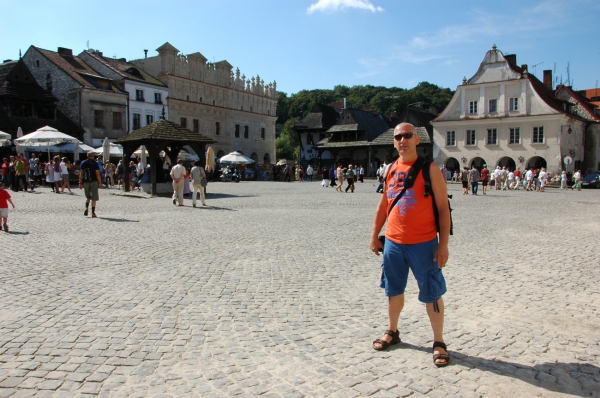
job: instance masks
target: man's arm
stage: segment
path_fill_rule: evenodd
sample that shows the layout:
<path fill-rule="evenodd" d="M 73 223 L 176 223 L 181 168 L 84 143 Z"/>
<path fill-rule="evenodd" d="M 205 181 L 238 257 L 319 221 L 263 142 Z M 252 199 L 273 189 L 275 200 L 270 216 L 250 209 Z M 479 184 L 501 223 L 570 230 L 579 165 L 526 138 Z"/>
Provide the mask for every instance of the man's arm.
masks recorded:
<path fill-rule="evenodd" d="M 99 188 L 103 188 L 103 186 L 101 176 L 99 169 L 96 169 L 95 171 L 97 179 L 99 186 Z"/>
<path fill-rule="evenodd" d="M 430 164 L 430 175 L 433 193 L 438 211 L 440 232 L 439 230 L 439 244 L 433 259 L 438 261 L 438 268 L 444 268 L 449 256 L 448 248 L 448 244 L 450 232 L 450 213 L 446 185 L 441 174 L 441 172 L 433 162 Z"/>
<path fill-rule="evenodd" d="M 370 249 L 377 255 L 379 255 L 379 251 L 383 248 L 381 241 L 379 241 L 378 237 L 381 230 L 386 221 L 387 217 L 387 187 L 384 187 L 384 191 L 377 206 L 373 220 L 370 242 Z"/>

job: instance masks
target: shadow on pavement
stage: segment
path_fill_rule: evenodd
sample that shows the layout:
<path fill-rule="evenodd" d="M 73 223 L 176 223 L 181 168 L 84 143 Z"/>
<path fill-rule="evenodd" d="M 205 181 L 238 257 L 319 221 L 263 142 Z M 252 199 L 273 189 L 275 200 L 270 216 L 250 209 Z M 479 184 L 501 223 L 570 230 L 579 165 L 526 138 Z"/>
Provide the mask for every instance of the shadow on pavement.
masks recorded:
<path fill-rule="evenodd" d="M 13 235 L 29 235 L 29 232 L 28 231 L 22 232 L 12 231 L 8 231 L 10 232 L 3 232 L 5 233 Z"/>
<path fill-rule="evenodd" d="M 511 377 L 550 391 L 569 394 L 582 397 L 600 397 L 600 382 L 596 381 L 600 376 L 600 367 L 589 363 L 561 362 L 540 363 L 532 366 L 500 360 L 492 360 L 466 355 L 462 353 L 453 351 L 448 347 L 451 358 L 449 366 L 460 365 L 486 372 L 491 372 L 502 376 Z M 391 350 L 413 349 L 432 354 L 432 349 L 405 343 L 403 343 L 390 349 Z"/>
<path fill-rule="evenodd" d="M 131 220 L 120 218 L 101 217 L 96 217 L 99 219 L 100 219 L 113 222 L 139 222 L 139 220 Z"/>

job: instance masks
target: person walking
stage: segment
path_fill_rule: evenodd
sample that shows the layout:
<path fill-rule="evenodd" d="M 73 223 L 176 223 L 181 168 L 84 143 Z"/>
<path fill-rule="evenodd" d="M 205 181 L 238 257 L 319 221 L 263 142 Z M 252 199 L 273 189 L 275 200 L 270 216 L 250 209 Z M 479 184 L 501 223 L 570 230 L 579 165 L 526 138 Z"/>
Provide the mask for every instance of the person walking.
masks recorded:
<path fill-rule="evenodd" d="M 480 176 L 481 178 L 483 195 L 486 195 L 488 183 L 489 182 L 490 174 L 488 167 L 487 169 L 487 164 L 484 164 Z"/>
<path fill-rule="evenodd" d="M 347 193 L 349 188 L 353 194 L 354 191 L 355 177 L 354 169 L 352 164 L 350 164 L 347 169 L 345 174 L 348 184 L 348 185 L 345 190 L 345 193 Z"/>
<path fill-rule="evenodd" d="M 578 170 L 573 174 L 573 178 L 574 184 L 571 188 L 572 190 L 576 187 L 578 191 L 581 191 L 581 174 L 580 170 Z"/>
<path fill-rule="evenodd" d="M 446 293 L 446 285 L 442 272 L 449 257 L 448 244 L 450 232 L 450 215 L 446 186 L 441 171 L 433 162 L 428 165 L 431 182 L 431 195 L 426 191 L 425 182 L 422 172 L 417 175 L 413 185 L 394 206 L 395 198 L 403 191 L 406 177 L 416 162 L 425 162 L 418 156 L 416 148 L 420 141 L 414 126 L 408 123 L 400 123 L 394 130 L 394 145 L 399 154 L 398 160 L 391 165 L 385 176 L 385 187 L 374 215 L 370 241 L 370 250 L 377 255 L 383 250 L 383 259 L 380 286 L 385 289 L 385 294 L 388 298 L 388 323 L 384 336 L 373 341 L 373 349 L 383 350 L 394 344 L 401 343 L 398 321 L 404 306 L 404 294 L 410 269 L 418 282 L 419 301 L 424 302 L 433 333 L 433 361 L 435 366 L 442 367 L 449 364 L 450 359 L 443 336 L 444 314 L 444 302 L 441 296 Z M 384 246 L 378 236 L 387 219 L 385 238 Z M 433 207 L 436 207 L 439 219 L 439 236 Z"/>
<path fill-rule="evenodd" d="M 61 172 L 60 161 L 61 161 L 60 156 L 56 155 L 53 159 L 53 166 L 54 182 L 56 190 L 56 193 L 60 194 L 62 192 L 60 192 L 62 185 L 62 176 Z"/>
<path fill-rule="evenodd" d="M 173 197 L 172 199 L 173 205 L 177 205 L 178 202 L 180 207 L 184 205 L 183 199 L 184 177 L 185 179 L 186 170 L 183 164 L 183 160 L 178 158 L 177 165 L 173 166 L 170 172 L 170 175 L 173 181 L 172 185 L 173 187 Z"/>
<path fill-rule="evenodd" d="M 2 225 L 5 232 L 9 232 L 8 221 L 8 217 L 9 209 L 8 204 L 9 202 L 14 210 L 15 206 L 11 199 L 11 196 L 7 190 L 5 190 L 5 184 L 3 179 L 0 183 L 0 217 L 2 220 L 3 225 Z"/>
<path fill-rule="evenodd" d="M 461 181 L 463 189 L 463 195 L 468 195 L 469 178 L 469 174 L 468 167 L 466 166 L 464 166 L 463 170 L 461 173 Z"/>
<path fill-rule="evenodd" d="M 201 201 L 203 206 L 206 206 L 205 195 L 205 188 L 207 185 L 207 180 L 205 171 L 203 167 L 201 167 L 201 163 L 198 159 L 194 164 L 194 166 L 191 170 L 191 180 L 193 188 L 193 207 L 196 207 L 197 193 L 198 192 L 200 193 Z"/>
<path fill-rule="evenodd" d="M 562 190 L 567 188 L 567 176 L 565 171 L 563 170 L 560 176 L 560 189 Z"/>
<path fill-rule="evenodd" d="M 51 161 L 48 161 L 44 166 L 44 171 L 46 183 L 51 187 L 52 191 L 52 192 L 56 192 L 55 188 L 54 173 L 53 165 Z"/>
<path fill-rule="evenodd" d="M 521 182 L 521 176 L 522 174 L 519 168 L 517 168 L 514 173 L 515 181 L 515 183 L 514 190 L 518 190 L 520 186 Z"/>
<path fill-rule="evenodd" d="M 331 187 L 335 187 L 337 186 L 336 181 L 336 170 L 335 165 L 332 164 L 330 169 L 329 170 L 329 176 Z"/>
<path fill-rule="evenodd" d="M 69 158 L 63 157 L 61 162 L 60 165 L 61 179 L 62 183 L 61 188 L 61 193 L 64 193 L 65 188 L 67 188 L 68 189 L 70 194 L 72 194 L 69 181 L 69 175 L 70 163 L 68 159 Z"/>
<path fill-rule="evenodd" d="M 342 192 L 343 178 L 344 173 L 342 168 L 342 164 L 340 163 L 338 163 L 338 167 L 336 169 L 336 177 L 339 184 L 339 186 L 335 189 L 341 193 Z"/>
<path fill-rule="evenodd" d="M 472 194 L 477 196 L 478 188 L 478 182 L 480 177 L 480 173 L 479 172 L 476 168 L 474 164 L 469 172 L 469 181 L 471 185 Z"/>
<path fill-rule="evenodd" d="M 313 174 L 314 170 L 310 164 L 309 164 L 306 170 L 307 181 L 313 182 Z"/>
<path fill-rule="evenodd" d="M 2 166 L 1 178 L 0 183 L 4 184 L 4 186 L 9 186 L 10 184 L 10 168 L 9 159 L 7 158 L 3 158 L 2 161 Z"/>
<path fill-rule="evenodd" d="M 322 187 L 329 187 L 330 184 L 329 171 L 327 168 L 328 167 L 323 167 L 322 173 L 323 175 L 322 183 Z"/>
<path fill-rule="evenodd" d="M 91 201 L 92 207 L 91 217 L 96 218 L 97 217 L 95 212 L 97 201 L 99 201 L 99 189 L 102 188 L 102 179 L 98 165 L 98 163 L 95 159 L 95 154 L 92 150 L 87 153 L 87 159 L 82 162 L 80 166 L 79 183 L 79 190 L 84 189 L 84 194 L 86 198 L 84 216 L 88 216 L 89 212 L 89 206 Z"/>
<path fill-rule="evenodd" d="M 26 192 L 27 191 L 26 168 L 27 168 L 25 159 L 23 155 L 18 155 L 15 165 L 16 187 L 17 191 L 22 190 Z"/>
<path fill-rule="evenodd" d="M 544 193 L 545 189 L 546 184 L 547 186 L 548 174 L 545 167 L 542 167 L 539 174 L 538 178 L 540 182 L 540 187 L 539 191 Z"/>
<path fill-rule="evenodd" d="M 30 158 L 28 161 L 29 165 L 29 172 L 28 170 L 29 178 L 29 184 L 31 188 L 31 192 L 35 191 L 34 190 L 37 177 L 35 173 L 36 171 L 36 157 L 35 153 L 31 153 Z"/>
<path fill-rule="evenodd" d="M 532 183 L 533 185 L 534 174 L 531 168 L 529 170 L 528 168 L 525 174 L 526 183 L 526 187 L 525 190 L 527 191 L 531 191 L 533 190 Z"/>

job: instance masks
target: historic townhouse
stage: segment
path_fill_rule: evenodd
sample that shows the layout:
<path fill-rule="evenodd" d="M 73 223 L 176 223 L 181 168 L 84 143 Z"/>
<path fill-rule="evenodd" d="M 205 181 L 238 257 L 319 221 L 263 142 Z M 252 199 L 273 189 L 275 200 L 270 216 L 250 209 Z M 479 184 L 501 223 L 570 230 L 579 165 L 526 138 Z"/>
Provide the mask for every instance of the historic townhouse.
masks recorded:
<path fill-rule="evenodd" d="M 480 169 L 485 163 L 490 167 L 503 166 L 521 169 L 546 166 L 551 174 L 566 168 L 565 160 L 572 160 L 568 170 L 582 167 L 588 122 L 576 114 L 572 104 L 555 96 L 553 92 L 551 70 L 544 71 L 544 82 L 539 81 L 534 75 L 528 73 L 527 65 L 517 66 L 516 55 L 505 55 L 494 46 L 486 54 L 477 72 L 469 80 L 465 78 L 448 105 L 432 123 L 434 127 L 434 159 L 439 165 L 444 164 L 452 171 L 463 166 L 474 165 Z"/>
<path fill-rule="evenodd" d="M 217 141 L 213 148 L 219 157 L 232 151 L 236 150 L 252 158 L 259 164 L 271 164 L 275 157 L 276 82 L 267 84 L 258 76 L 248 79 L 237 70 L 233 73 L 231 64 L 226 61 L 211 63 L 199 52 L 183 55 L 168 42 L 157 49 L 158 56 L 129 61 L 154 76 L 168 87 L 169 120 Z"/>
<path fill-rule="evenodd" d="M 110 79 L 128 94 L 127 119 L 126 131 L 129 133 L 160 119 L 164 108 L 165 116 L 168 120 L 168 108 L 166 102 L 168 94 L 168 88 L 160 81 L 143 70 L 128 62 L 123 58 L 116 59 L 103 56 L 102 52 L 95 50 L 90 50 L 80 53 L 79 57 L 101 75 Z"/>
<path fill-rule="evenodd" d="M 78 57 L 74 56 L 71 49 L 59 47 L 57 52 L 46 50 L 31 45 L 23 57 L 23 61 L 39 85 L 44 88 L 58 99 L 57 109 L 67 116 L 74 123 L 84 130 L 83 140 L 86 144 L 97 147 L 102 144 L 103 138 L 116 139 L 126 134 L 127 93 L 118 88 L 111 80 L 102 76 Z"/>

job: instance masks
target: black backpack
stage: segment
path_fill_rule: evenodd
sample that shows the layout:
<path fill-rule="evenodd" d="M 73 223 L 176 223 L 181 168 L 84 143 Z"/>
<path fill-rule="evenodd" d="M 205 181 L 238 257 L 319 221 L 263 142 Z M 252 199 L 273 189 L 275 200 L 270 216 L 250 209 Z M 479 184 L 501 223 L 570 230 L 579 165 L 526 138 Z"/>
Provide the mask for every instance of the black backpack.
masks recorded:
<path fill-rule="evenodd" d="M 82 169 L 82 181 L 85 182 L 91 182 L 96 180 L 95 175 L 95 170 L 88 166 L 88 164 L 83 164 L 83 165 L 88 167 L 86 167 Z"/>

